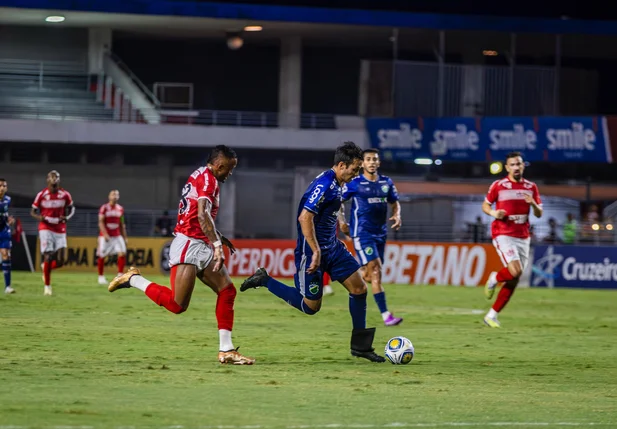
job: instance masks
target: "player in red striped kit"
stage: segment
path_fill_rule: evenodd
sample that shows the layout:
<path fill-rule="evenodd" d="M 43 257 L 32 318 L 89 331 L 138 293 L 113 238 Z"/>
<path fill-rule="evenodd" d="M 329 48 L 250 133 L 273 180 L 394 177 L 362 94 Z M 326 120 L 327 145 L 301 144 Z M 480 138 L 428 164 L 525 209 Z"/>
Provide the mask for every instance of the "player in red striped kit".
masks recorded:
<path fill-rule="evenodd" d="M 485 287 L 485 293 L 488 299 L 492 299 L 497 286 L 502 285 L 501 289 L 494 304 L 484 318 L 484 323 L 488 326 L 498 329 L 501 325 L 497 318 L 498 314 L 508 303 L 529 260 L 530 241 L 529 218 L 530 207 L 537 218 L 541 217 L 543 212 L 541 198 L 536 184 L 523 178 L 523 174 L 525 167 L 521 154 L 517 152 L 511 152 L 506 156 L 505 167 L 509 175 L 505 178 L 494 182 L 490 187 L 482 208 L 485 213 L 495 218 L 492 224 L 492 231 L 493 243 L 504 265 L 500 272 L 492 272 Z M 496 209 L 491 208 L 496 203 Z"/>
<path fill-rule="evenodd" d="M 99 208 L 98 222 L 100 233 L 98 240 L 97 254 L 98 258 L 97 262 L 98 268 L 98 284 L 107 285 L 107 282 L 104 276 L 104 270 L 105 258 L 109 255 L 117 255 L 117 261 L 118 273 L 123 273 L 126 261 L 126 254 L 128 241 L 124 219 L 124 209 L 118 202 L 120 195 L 119 190 L 111 190 L 108 196 L 108 202 Z"/>
<path fill-rule="evenodd" d="M 69 192 L 60 187 L 60 175 L 55 169 L 47 174 L 47 187 L 38 193 L 32 205 L 31 215 L 39 221 L 39 231 L 40 249 L 43 260 L 44 295 L 52 295 L 51 280 L 51 271 L 62 266 L 64 262 L 65 250 L 67 246 L 66 233 L 66 223 L 76 213 L 72 198 Z"/>
<path fill-rule="evenodd" d="M 229 247 L 232 254 L 235 250 L 231 242 L 217 232 L 214 224 L 219 208 L 219 182 L 224 182 L 232 173 L 237 164 L 237 157 L 235 151 L 221 144 L 213 149 L 205 167 L 201 167 L 192 173 L 183 189 L 178 212 L 178 220 L 174 233 L 175 237 L 170 247 L 169 261 L 171 268 L 170 280 L 171 288 L 153 283 L 142 276 L 137 268 L 132 267 L 124 274 L 117 276 L 109 285 L 108 289 L 111 293 L 118 289 L 132 287 L 142 290 L 155 303 L 176 314 L 183 313 L 189 306 L 196 278 L 208 286 L 218 295 L 216 307 L 220 343 L 218 357 L 219 362 L 225 364 L 250 365 L 254 363 L 254 359 L 241 355 L 233 345 L 231 335 L 234 319 L 234 306 L 236 290 L 224 265 L 223 243 Z"/>

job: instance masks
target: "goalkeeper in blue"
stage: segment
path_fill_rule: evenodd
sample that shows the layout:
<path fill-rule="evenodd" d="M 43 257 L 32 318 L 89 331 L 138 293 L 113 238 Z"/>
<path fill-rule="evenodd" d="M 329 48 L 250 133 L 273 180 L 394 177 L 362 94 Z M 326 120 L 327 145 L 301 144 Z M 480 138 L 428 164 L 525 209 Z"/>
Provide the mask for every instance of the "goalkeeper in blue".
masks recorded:
<path fill-rule="evenodd" d="M 382 285 L 382 266 L 387 236 L 387 225 L 389 220 L 393 221 L 392 229 L 397 230 L 401 227 L 400 205 L 398 194 L 395 185 L 389 177 L 379 174 L 378 169 L 380 165 L 379 153 L 378 149 L 368 149 L 363 152 L 362 174 L 343 187 L 343 201 L 351 200 L 350 224 L 348 224 L 342 207 L 339 217 L 341 231 L 353 238 L 353 244 L 362 268 L 363 276 L 365 281 L 371 283 L 372 293 L 386 326 L 394 326 L 400 324 L 403 319 L 395 317 L 388 309 L 386 302 L 385 292 Z M 391 207 L 391 217 L 388 219 L 388 205 Z"/>
<path fill-rule="evenodd" d="M 333 281 L 339 281 L 349 292 L 349 310 L 352 320 L 351 355 L 375 362 L 385 362 L 385 358 L 376 354 L 372 346 L 376 328 L 366 328 L 367 287 L 360 273 L 360 265 L 338 238 L 336 234 L 338 214 L 342 204 L 342 186 L 358 175 L 362 162 L 362 150 L 352 142 L 347 142 L 336 149 L 333 167 L 317 176 L 309 186 L 299 203 L 297 223 L 298 237 L 295 252 L 296 273 L 294 277 L 295 286 L 288 286 L 269 276 L 264 268 L 259 268 L 254 275 L 245 280 L 240 288 L 242 292 L 252 288 L 266 287 L 271 293 L 307 315 L 315 315 L 321 308 L 323 292 L 323 273 L 328 273 Z"/>

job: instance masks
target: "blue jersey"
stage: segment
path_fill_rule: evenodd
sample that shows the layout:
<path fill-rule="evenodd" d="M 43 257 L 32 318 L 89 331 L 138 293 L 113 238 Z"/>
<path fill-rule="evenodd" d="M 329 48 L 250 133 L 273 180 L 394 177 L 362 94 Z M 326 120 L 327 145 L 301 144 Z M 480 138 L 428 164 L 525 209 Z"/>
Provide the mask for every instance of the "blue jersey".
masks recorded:
<path fill-rule="evenodd" d="M 334 170 L 328 170 L 317 176 L 309 186 L 301 199 L 298 209 L 298 217 L 304 208 L 305 209 L 315 214 L 314 222 L 317 240 L 321 249 L 328 249 L 334 246 L 338 241 L 336 234 L 338 215 L 341 205 L 342 190 L 336 179 Z M 302 233 L 300 223 L 297 223 L 298 235 L 298 248 L 304 247 L 304 237 Z"/>
<path fill-rule="evenodd" d="M 6 239 L 11 237 L 10 228 L 8 224 L 9 210 L 11 199 L 8 195 L 6 195 L 0 199 L 0 238 Z"/>
<path fill-rule="evenodd" d="M 344 187 L 342 196 L 345 201 L 352 199 L 350 226 L 350 233 L 352 237 L 367 236 L 383 236 L 387 235 L 388 204 L 394 203 L 399 200 L 398 194 L 395 186 L 391 179 L 387 176 L 379 175 L 377 181 L 370 181 L 363 174 L 354 179 Z"/>

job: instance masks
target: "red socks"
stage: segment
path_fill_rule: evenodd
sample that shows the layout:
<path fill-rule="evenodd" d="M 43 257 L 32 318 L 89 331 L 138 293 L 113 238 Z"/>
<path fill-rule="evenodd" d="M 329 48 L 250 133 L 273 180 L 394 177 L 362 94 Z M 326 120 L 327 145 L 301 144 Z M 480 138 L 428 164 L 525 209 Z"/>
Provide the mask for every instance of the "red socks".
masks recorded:
<path fill-rule="evenodd" d="M 124 273 L 124 270 L 126 262 L 126 256 L 119 256 L 117 260 L 118 269 L 118 273 Z"/>
<path fill-rule="evenodd" d="M 506 266 L 497 273 L 496 280 L 499 282 L 505 282 L 509 281 L 514 280 L 514 278 Z"/>
<path fill-rule="evenodd" d="M 234 304 L 237 292 L 237 291 L 233 284 L 231 284 L 219 291 L 216 306 L 216 314 L 219 330 L 223 329 L 224 330 L 232 331 L 234 320 Z"/>
<path fill-rule="evenodd" d="M 52 263 L 48 262 L 43 262 L 43 270 L 44 282 L 45 286 L 49 286 L 51 285 L 50 280 L 51 279 Z M 55 264 L 55 261 L 52 262 Z"/>
<path fill-rule="evenodd" d="M 172 266 L 170 275 L 171 285 L 171 289 L 151 282 L 145 289 L 145 294 L 154 302 L 158 305 L 164 307 L 169 311 L 175 314 L 179 314 L 185 311 L 183 307 L 176 303 L 174 299 L 175 293 L 174 289 L 177 266 Z"/>
<path fill-rule="evenodd" d="M 101 276 L 103 275 L 104 271 L 104 258 L 99 257 L 97 261 L 98 271 L 98 275 Z"/>
<path fill-rule="evenodd" d="M 145 294 L 154 302 L 158 305 L 164 307 L 169 311 L 173 313 L 178 314 L 182 313 L 186 310 L 175 302 L 172 292 L 170 289 L 164 286 L 152 283 L 145 289 Z"/>
<path fill-rule="evenodd" d="M 506 305 L 515 291 L 516 286 L 513 286 L 506 283 L 500 290 L 496 300 L 492 307 L 496 312 L 500 312 Z"/>

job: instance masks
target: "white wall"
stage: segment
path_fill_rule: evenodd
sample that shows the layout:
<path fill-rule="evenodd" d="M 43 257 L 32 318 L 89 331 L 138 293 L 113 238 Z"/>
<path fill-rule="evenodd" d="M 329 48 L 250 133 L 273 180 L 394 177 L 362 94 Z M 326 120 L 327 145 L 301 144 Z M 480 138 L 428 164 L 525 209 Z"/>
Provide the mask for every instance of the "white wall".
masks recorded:
<path fill-rule="evenodd" d="M 118 144 L 195 147 L 213 147 L 220 144 L 231 144 L 235 147 L 250 148 L 320 150 L 332 150 L 345 141 L 355 141 L 362 149 L 370 146 L 364 129 L 350 130 L 325 130 L 265 128 L 152 124 L 108 123 L 104 122 L 27 120 L 15 119 L 0 119 L 0 141 L 48 142 L 90 144 Z"/>

